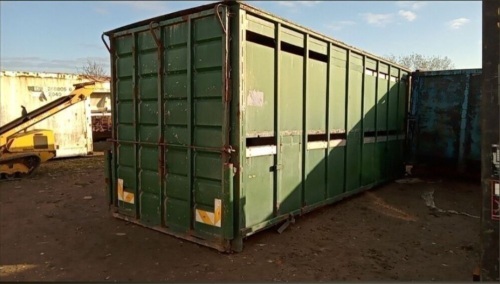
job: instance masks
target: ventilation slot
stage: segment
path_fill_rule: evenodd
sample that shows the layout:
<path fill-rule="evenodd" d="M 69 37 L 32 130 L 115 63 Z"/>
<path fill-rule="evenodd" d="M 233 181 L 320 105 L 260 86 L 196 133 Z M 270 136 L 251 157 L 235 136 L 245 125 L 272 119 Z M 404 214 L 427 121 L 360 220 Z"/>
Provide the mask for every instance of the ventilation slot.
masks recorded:
<path fill-rule="evenodd" d="M 366 131 L 368 132 L 364 132 L 364 137 L 368 138 L 369 137 L 374 137 L 376 136 L 376 132 L 374 131 Z"/>
<path fill-rule="evenodd" d="M 382 131 L 377 131 L 376 135 L 379 136 L 387 136 L 388 135 L 388 131 L 384 131 L 386 130 Z"/>
<path fill-rule="evenodd" d="M 328 62 L 328 56 L 323 54 L 318 53 L 310 50 L 309 53 L 309 58 L 315 60 L 326 63 Z"/>
<path fill-rule="evenodd" d="M 311 134 L 307 136 L 307 141 L 309 142 L 326 141 L 327 141 L 327 134 Z"/>
<path fill-rule="evenodd" d="M 254 138 L 246 138 L 246 146 L 249 147 L 254 147 L 272 145 L 276 145 L 276 142 L 275 137 L 256 137 Z"/>
<path fill-rule="evenodd" d="M 293 45 L 282 41 L 281 44 L 281 50 L 285 52 L 301 56 L 305 55 L 304 54 L 304 48 Z"/>
<path fill-rule="evenodd" d="M 398 134 L 398 130 L 391 130 L 387 131 L 379 131 L 377 132 L 377 136 L 381 136 L 396 135 Z"/>
<path fill-rule="evenodd" d="M 246 33 L 246 40 L 250 42 L 273 48 L 275 48 L 276 43 L 274 39 L 257 33 L 250 31 L 247 30 Z"/>
<path fill-rule="evenodd" d="M 330 136 L 330 140 L 342 140 L 346 139 L 346 133 L 331 133 Z"/>

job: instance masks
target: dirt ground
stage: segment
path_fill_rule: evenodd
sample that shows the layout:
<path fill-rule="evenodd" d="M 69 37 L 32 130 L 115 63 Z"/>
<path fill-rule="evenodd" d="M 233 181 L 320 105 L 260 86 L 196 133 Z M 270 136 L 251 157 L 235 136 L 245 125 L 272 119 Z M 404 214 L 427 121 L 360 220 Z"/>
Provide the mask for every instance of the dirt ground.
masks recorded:
<path fill-rule="evenodd" d="M 445 180 L 407 184 L 391 183 L 339 203 L 324 208 L 297 219 L 296 223 L 279 235 L 275 227 L 250 237 L 245 242 L 244 252 L 237 254 L 225 254 L 135 225 L 111 217 L 106 206 L 104 187 L 103 156 L 88 158 L 56 160 L 45 164 L 28 180 L 0 182 L 0 276 L 2 281 L 229 281 L 314 281 L 371 280 L 470 281 L 472 271 L 479 258 L 479 219 L 470 216 L 438 212 L 427 207 L 422 195 L 434 191 L 435 206 L 443 209 L 461 211 L 480 216 L 480 188 L 479 184 Z"/>

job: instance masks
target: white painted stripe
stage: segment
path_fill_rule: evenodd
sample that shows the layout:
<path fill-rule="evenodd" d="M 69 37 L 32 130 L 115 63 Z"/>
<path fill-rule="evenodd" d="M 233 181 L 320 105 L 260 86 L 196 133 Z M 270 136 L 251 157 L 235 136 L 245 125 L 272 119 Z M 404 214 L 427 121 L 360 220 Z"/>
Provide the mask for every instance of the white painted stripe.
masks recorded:
<path fill-rule="evenodd" d="M 388 142 L 389 141 L 398 140 L 398 135 L 390 135 L 388 136 L 387 137 Z"/>
<path fill-rule="evenodd" d="M 346 140 L 344 139 L 338 139 L 334 140 L 330 140 L 330 144 L 329 146 L 330 148 L 335 147 L 345 146 L 346 144 Z"/>
<path fill-rule="evenodd" d="M 380 72 L 378 73 L 378 77 L 383 79 L 387 79 L 388 74 L 387 74 Z"/>
<path fill-rule="evenodd" d="M 374 137 L 365 137 L 363 142 L 366 144 L 370 143 L 374 143 L 376 142 L 376 138 Z"/>
<path fill-rule="evenodd" d="M 327 148 L 328 142 L 326 141 L 315 141 L 313 142 L 307 142 L 307 148 L 308 150 L 321 149 L 325 149 Z"/>
<path fill-rule="evenodd" d="M 276 146 L 274 145 L 268 145 L 264 146 L 246 147 L 246 156 L 247 158 L 251 157 L 264 156 L 268 155 L 272 155 L 276 154 Z"/>

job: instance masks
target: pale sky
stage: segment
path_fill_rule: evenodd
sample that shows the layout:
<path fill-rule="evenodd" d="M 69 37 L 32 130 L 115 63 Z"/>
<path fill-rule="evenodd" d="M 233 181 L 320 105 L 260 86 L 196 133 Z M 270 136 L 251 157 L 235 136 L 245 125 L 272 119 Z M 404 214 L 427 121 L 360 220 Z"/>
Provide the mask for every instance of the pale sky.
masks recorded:
<path fill-rule="evenodd" d="M 245 1 L 250 4 L 301 25 L 379 56 L 418 53 L 430 56 L 447 56 L 452 59 L 456 69 L 469 68 L 481 68 L 481 1 L 271 1 Z M 18 71 L 76 73 L 88 58 L 109 66 L 109 55 L 101 40 L 101 34 L 106 31 L 149 18 L 213 2 L 209 1 L 61 1 L 0 1 L 0 70 Z"/>

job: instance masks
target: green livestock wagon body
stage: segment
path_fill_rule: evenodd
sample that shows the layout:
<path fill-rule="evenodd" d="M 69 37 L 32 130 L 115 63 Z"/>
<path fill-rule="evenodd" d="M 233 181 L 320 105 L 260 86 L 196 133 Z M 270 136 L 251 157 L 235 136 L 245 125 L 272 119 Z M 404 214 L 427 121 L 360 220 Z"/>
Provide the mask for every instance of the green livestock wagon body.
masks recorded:
<path fill-rule="evenodd" d="M 111 54 L 113 122 L 113 148 L 107 155 L 107 180 L 109 200 L 114 216 L 222 251 L 242 251 L 244 238 L 256 232 L 290 220 L 297 216 L 396 178 L 404 172 L 404 160 L 409 70 L 403 67 L 240 2 L 219 2 L 173 13 L 139 22 L 104 33 L 109 39 L 108 48 Z"/>

